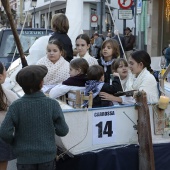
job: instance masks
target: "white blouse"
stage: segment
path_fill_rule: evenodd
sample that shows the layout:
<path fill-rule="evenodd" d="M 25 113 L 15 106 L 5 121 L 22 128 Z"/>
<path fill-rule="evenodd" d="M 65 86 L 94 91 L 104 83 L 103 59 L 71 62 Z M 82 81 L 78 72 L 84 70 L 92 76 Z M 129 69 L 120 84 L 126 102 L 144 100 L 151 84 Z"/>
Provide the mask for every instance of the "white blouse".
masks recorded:
<path fill-rule="evenodd" d="M 44 78 L 44 85 L 55 85 L 64 81 L 70 77 L 69 72 L 69 62 L 68 62 L 62 57 L 60 57 L 60 58 L 55 64 L 50 61 L 46 55 L 45 57 L 41 58 L 37 63 L 37 65 L 44 65 L 48 68 L 48 72 L 46 76 Z"/>
<path fill-rule="evenodd" d="M 147 101 L 151 103 L 156 103 L 158 102 L 158 98 L 159 94 L 158 92 L 157 83 L 155 78 L 145 67 L 140 74 L 135 79 L 134 75 L 130 77 L 129 78 L 126 83 L 126 89 L 125 89 L 126 91 L 131 90 L 137 90 L 142 91 L 142 90 L 146 92 L 147 96 Z"/>
<path fill-rule="evenodd" d="M 86 53 L 82 58 L 84 59 L 88 62 L 89 66 L 96 65 L 98 65 L 98 63 L 97 59 L 93 57 L 87 52 Z M 81 58 L 79 55 L 79 54 L 75 57 L 74 58 L 74 59 L 79 58 Z"/>

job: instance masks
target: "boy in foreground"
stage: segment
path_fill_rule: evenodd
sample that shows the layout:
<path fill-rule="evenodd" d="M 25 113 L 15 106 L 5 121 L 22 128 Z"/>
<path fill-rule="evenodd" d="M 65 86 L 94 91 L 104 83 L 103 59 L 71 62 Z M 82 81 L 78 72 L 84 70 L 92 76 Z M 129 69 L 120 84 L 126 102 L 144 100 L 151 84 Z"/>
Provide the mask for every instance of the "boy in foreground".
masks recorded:
<path fill-rule="evenodd" d="M 54 100 L 47 97 L 40 91 L 42 87 L 43 83 L 43 79 L 49 70 L 45 66 L 41 65 L 32 65 L 26 67 L 19 71 L 16 76 L 16 80 L 22 88 L 25 93 L 25 95 L 19 99 L 12 103 L 1 126 L 0 131 L 0 138 L 6 142 L 12 145 L 17 158 L 17 170 L 55 170 L 56 145 L 55 140 L 55 134 L 59 136 L 65 136 L 68 132 L 68 127 L 65 121 L 63 113 L 60 106 L 57 101 Z"/>

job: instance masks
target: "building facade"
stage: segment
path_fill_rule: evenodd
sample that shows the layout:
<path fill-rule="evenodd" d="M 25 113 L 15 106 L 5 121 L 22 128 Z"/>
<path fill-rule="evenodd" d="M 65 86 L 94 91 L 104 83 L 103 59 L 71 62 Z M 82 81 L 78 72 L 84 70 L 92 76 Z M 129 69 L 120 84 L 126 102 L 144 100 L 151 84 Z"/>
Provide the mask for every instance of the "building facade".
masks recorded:
<path fill-rule="evenodd" d="M 37 4 L 35 8 L 31 6 L 31 0 L 25 0 L 24 3 L 24 12 L 27 13 L 27 12 L 31 14 L 32 18 L 32 24 L 26 23 L 27 28 L 28 27 L 34 27 L 34 16 L 35 18 L 35 27 L 38 28 L 50 28 L 50 22 L 53 14 L 60 13 L 65 13 L 66 9 L 66 0 L 50 0 L 37 0 Z M 99 30 L 100 22 L 100 12 L 101 14 L 100 0 L 83 0 L 83 31 L 89 34 L 90 36 L 94 32 Z M 105 4 L 103 7 L 103 12 L 102 29 L 105 35 L 107 31 L 113 31 L 114 29 L 114 25 L 109 11 L 107 6 Z M 92 25 L 91 20 L 91 16 L 93 15 L 97 15 L 98 17 L 98 21 L 97 26 Z M 115 9 L 115 3 L 113 0 L 109 0 L 109 5 L 112 11 Z"/>

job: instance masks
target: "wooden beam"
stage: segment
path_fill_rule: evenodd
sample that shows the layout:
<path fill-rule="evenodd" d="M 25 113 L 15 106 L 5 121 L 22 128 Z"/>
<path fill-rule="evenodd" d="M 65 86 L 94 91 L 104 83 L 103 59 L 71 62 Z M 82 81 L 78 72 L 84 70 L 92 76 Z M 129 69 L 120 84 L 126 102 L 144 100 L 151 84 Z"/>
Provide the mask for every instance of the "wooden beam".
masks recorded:
<path fill-rule="evenodd" d="M 144 91 L 141 91 L 135 94 L 135 98 L 137 103 L 138 117 L 138 133 L 139 151 L 139 170 L 155 170 L 154 155 L 152 143 L 151 129 L 150 122 L 150 117 L 146 94 Z"/>

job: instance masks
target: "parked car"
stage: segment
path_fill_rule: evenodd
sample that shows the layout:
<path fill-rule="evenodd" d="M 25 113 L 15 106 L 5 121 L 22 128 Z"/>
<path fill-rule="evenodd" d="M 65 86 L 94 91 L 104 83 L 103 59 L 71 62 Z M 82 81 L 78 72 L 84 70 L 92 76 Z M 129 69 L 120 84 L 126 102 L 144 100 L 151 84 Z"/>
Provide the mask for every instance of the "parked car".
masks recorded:
<path fill-rule="evenodd" d="M 11 63 L 12 62 L 18 58 L 19 58 L 19 54 L 17 49 L 16 52 L 16 54 L 15 51 L 16 47 L 16 46 L 12 32 L 12 30 L 10 29 L 2 29 L 0 32 L 0 60 L 4 65 L 6 68 L 7 70 Z M 48 35 L 52 33 L 52 30 L 48 29 L 48 30 L 41 28 L 24 28 L 22 34 L 20 35 L 21 29 L 17 29 L 18 33 L 20 36 L 20 38 L 21 44 L 23 48 L 24 53 L 27 57 L 29 50 L 29 49 L 31 46 L 35 41 L 37 39 L 42 36 Z M 14 56 L 14 52 L 15 54 Z"/>

